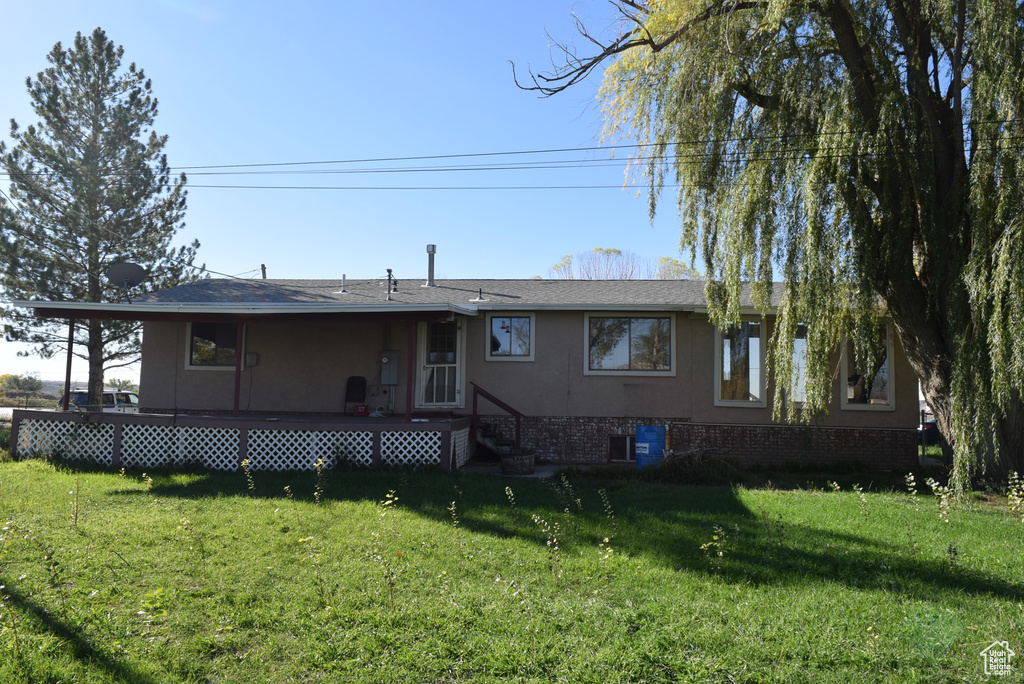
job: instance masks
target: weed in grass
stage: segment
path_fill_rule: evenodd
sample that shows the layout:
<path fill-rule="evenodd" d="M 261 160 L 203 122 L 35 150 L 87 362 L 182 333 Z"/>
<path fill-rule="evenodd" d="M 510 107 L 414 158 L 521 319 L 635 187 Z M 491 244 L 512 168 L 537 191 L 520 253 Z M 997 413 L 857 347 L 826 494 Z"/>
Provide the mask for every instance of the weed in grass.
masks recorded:
<path fill-rule="evenodd" d="M 58 558 L 55 549 L 46 545 L 39 543 L 43 556 L 44 566 L 47 572 L 47 578 L 50 588 L 54 590 L 60 602 L 62 616 L 66 620 L 68 616 L 67 607 L 69 581 L 66 575 L 64 567 Z"/>
<path fill-rule="evenodd" d="M 465 542 L 460 532 L 460 523 L 455 500 L 452 500 L 449 505 L 448 509 L 457 538 L 457 544 L 460 556 L 465 557 L 466 553 Z"/>
<path fill-rule="evenodd" d="M 596 490 L 601 500 L 606 519 L 608 520 L 613 531 L 617 528 L 617 524 L 612 506 L 606 490 L 604 488 Z"/>
<path fill-rule="evenodd" d="M 145 484 L 146 490 L 148 492 L 152 492 L 154 487 L 154 482 L 153 478 L 146 473 L 142 473 L 142 479 Z"/>
<path fill-rule="evenodd" d="M 611 544 L 611 538 L 605 536 L 599 546 L 599 560 L 602 571 L 606 578 L 608 577 L 608 565 L 614 553 L 614 549 Z"/>
<path fill-rule="evenodd" d="M 532 517 L 533 522 L 539 527 L 546 538 L 546 547 L 548 552 L 549 568 L 555 578 L 561 578 L 562 573 L 561 550 L 559 544 L 560 530 L 558 522 L 551 524 L 534 513 Z"/>
<path fill-rule="evenodd" d="M 947 554 L 950 570 L 955 572 L 959 569 L 960 565 L 959 557 L 960 555 L 958 547 L 955 542 L 950 542 L 947 548 Z"/>
<path fill-rule="evenodd" d="M 932 490 L 938 501 L 938 514 L 941 521 L 948 524 L 950 522 L 949 517 L 951 510 L 951 504 L 953 496 L 952 490 L 947 486 L 940 485 L 937 481 L 932 478 L 927 478 L 925 484 Z"/>
<path fill-rule="evenodd" d="M 840 493 L 841 489 L 840 485 L 834 481 L 828 481 L 827 483 L 834 493 Z"/>
<path fill-rule="evenodd" d="M 568 516 L 574 506 L 578 511 L 582 512 L 583 508 L 581 500 L 577 496 L 573 487 L 564 472 L 562 472 L 559 483 L 552 480 L 545 480 L 546 484 L 550 487 L 559 501 L 564 512 Z"/>
<path fill-rule="evenodd" d="M 302 520 L 300 512 L 296 503 L 294 495 L 290 486 L 286 485 L 283 489 L 291 505 L 290 507 L 295 518 L 297 531 L 302 529 Z M 287 532 L 288 528 L 284 528 L 282 531 Z"/>
<path fill-rule="evenodd" d="M 759 511 L 762 521 L 765 534 L 765 541 L 767 546 L 781 548 L 784 546 L 785 528 L 781 514 L 777 514 L 776 518 L 773 519 L 765 508 L 761 507 Z"/>
<path fill-rule="evenodd" d="M 861 511 L 862 515 L 866 516 L 868 515 L 867 504 L 867 500 L 862 488 L 861 488 L 859 484 L 853 484 L 852 489 L 857 493 L 858 497 L 858 504 Z"/>
<path fill-rule="evenodd" d="M 402 557 L 402 551 L 394 551 L 394 547 L 399 537 L 397 522 L 397 504 L 398 498 L 394 490 L 390 490 L 380 503 L 379 520 L 379 530 L 373 532 L 373 549 L 371 553 L 371 559 L 379 568 L 383 581 L 388 593 L 388 601 L 390 606 L 394 606 L 395 591 L 398 583 L 398 569 L 396 560 Z"/>
<path fill-rule="evenodd" d="M 322 554 L 317 547 L 313 536 L 300 538 L 298 542 L 306 546 L 312 567 L 313 577 L 313 587 L 321 609 L 328 608 L 332 605 L 338 586 L 337 584 L 329 584 L 323 571 Z"/>
<path fill-rule="evenodd" d="M 459 529 L 459 520 L 456 507 L 456 503 L 453 499 L 450 503 L 448 508 L 452 521 L 454 528 Z"/>
<path fill-rule="evenodd" d="M 1010 510 L 1020 518 L 1021 523 L 1024 523 L 1024 479 L 1016 471 L 1012 471 L 1009 476 L 1007 490 L 1008 505 Z"/>
<path fill-rule="evenodd" d="M 906 533 L 908 541 L 908 547 L 911 557 L 916 557 L 917 555 L 918 548 L 916 540 L 916 525 L 912 525 L 910 521 L 906 521 Z"/>
<path fill-rule="evenodd" d="M 314 501 L 316 505 L 320 505 L 325 493 L 325 480 L 324 476 L 325 462 L 321 459 L 317 459 L 314 464 L 315 472 Z"/>
<path fill-rule="evenodd" d="M 80 482 L 80 473 L 76 468 L 75 473 L 75 486 L 73 491 L 69 493 L 73 498 L 70 504 L 72 510 L 71 519 L 72 527 L 77 529 L 80 509 L 79 504 Z"/>
<path fill-rule="evenodd" d="M 905 475 L 905 482 L 908 493 L 911 497 L 916 497 L 918 493 L 915 477 L 912 472 Z"/>
<path fill-rule="evenodd" d="M 250 494 L 254 496 L 256 492 L 256 488 L 251 469 L 251 463 L 250 459 L 245 459 L 241 461 L 240 466 L 244 474 L 247 484 L 247 488 Z"/>
<path fill-rule="evenodd" d="M 122 480 L 126 478 L 126 468 L 122 467 L 119 472 L 119 476 Z"/>
<path fill-rule="evenodd" d="M 178 529 L 184 532 L 187 538 L 185 542 L 187 555 L 195 566 L 197 562 L 201 567 L 200 572 L 193 572 L 193 576 L 197 579 L 207 577 L 207 561 L 210 555 L 207 550 L 202 534 L 193 524 L 185 510 L 180 505 L 177 509 L 181 517 Z"/>
<path fill-rule="evenodd" d="M 505 493 L 511 507 L 515 510 L 517 507 L 515 497 L 513 491 L 510 487 L 506 486 Z"/>
<path fill-rule="evenodd" d="M 727 550 L 726 535 L 725 529 L 715 523 L 712 528 L 712 539 L 701 546 L 700 548 L 704 553 L 714 573 L 720 572 L 725 556 Z"/>

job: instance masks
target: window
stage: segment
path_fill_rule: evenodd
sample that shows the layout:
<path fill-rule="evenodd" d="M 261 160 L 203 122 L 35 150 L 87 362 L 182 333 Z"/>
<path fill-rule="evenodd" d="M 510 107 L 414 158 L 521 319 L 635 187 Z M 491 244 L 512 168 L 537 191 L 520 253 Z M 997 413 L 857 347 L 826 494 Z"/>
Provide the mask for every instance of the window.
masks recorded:
<path fill-rule="evenodd" d="M 791 401 L 794 405 L 802 405 L 806 400 L 806 360 L 807 338 L 807 329 L 805 325 L 799 323 L 795 336 L 791 363 L 794 382 Z"/>
<path fill-rule="evenodd" d="M 503 361 L 533 361 L 533 316 L 529 314 L 506 315 L 492 314 L 488 316 L 488 328 L 490 332 L 486 360 Z"/>
<path fill-rule="evenodd" d="M 138 398 L 136 394 L 128 392 L 118 392 L 115 396 L 117 405 L 122 406 L 137 406 L 138 402 Z"/>
<path fill-rule="evenodd" d="M 188 357 L 187 366 L 195 368 L 235 368 L 237 348 L 238 323 L 191 323 L 188 327 Z"/>
<path fill-rule="evenodd" d="M 674 375 L 675 371 L 672 350 L 672 340 L 674 336 L 674 318 L 670 316 L 632 317 L 618 317 L 587 314 L 586 319 L 587 343 L 587 360 L 584 374 Z"/>
<path fill-rule="evenodd" d="M 727 406 L 762 407 L 766 406 L 763 368 L 764 352 L 762 342 L 762 323 L 753 321 L 743 321 L 740 325 L 726 329 L 716 328 L 715 379 L 716 390 L 715 404 Z"/>
<path fill-rule="evenodd" d="M 892 341 L 891 332 L 886 326 L 864 358 L 860 358 L 854 344 L 847 341 L 844 345 L 842 360 L 842 375 L 846 380 L 841 396 L 842 409 L 865 410 L 894 410 L 892 377 L 890 360 L 892 356 Z"/>

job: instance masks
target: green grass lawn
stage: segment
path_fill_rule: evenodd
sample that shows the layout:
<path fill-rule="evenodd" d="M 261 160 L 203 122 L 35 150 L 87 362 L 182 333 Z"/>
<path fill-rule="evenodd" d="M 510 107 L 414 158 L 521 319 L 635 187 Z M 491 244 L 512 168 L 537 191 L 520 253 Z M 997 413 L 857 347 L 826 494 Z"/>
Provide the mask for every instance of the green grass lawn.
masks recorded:
<path fill-rule="evenodd" d="M 835 492 L 828 487 L 793 489 L 678 486 L 580 473 L 550 481 L 399 471 L 271 474 L 164 474 L 81 472 L 34 461 L 0 463 L 0 515 L 3 525 L 0 565 L 0 682 L 127 682 L 772 682 L 985 681 L 980 651 L 997 639 L 1024 655 L 1024 560 L 1021 524 L 1000 497 L 976 496 L 942 522 L 935 498 L 901 491 Z"/>

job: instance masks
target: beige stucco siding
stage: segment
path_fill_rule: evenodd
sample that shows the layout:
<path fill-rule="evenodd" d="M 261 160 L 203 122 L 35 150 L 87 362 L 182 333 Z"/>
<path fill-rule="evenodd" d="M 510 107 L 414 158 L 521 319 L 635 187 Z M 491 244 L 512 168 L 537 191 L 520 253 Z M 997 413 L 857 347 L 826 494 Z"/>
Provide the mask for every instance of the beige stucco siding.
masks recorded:
<path fill-rule="evenodd" d="M 627 417 L 651 415 L 688 415 L 690 408 L 690 364 L 685 342 L 688 336 L 688 320 L 677 315 L 673 353 L 676 357 L 674 377 L 634 375 L 584 375 L 586 356 L 584 328 L 584 314 L 580 312 L 541 312 L 535 315 L 535 361 L 487 361 L 488 333 L 484 317 L 470 321 L 467 337 L 468 356 L 467 375 L 483 388 L 527 415 L 623 416 Z"/>
<path fill-rule="evenodd" d="M 771 423 L 772 385 L 768 382 L 765 408 L 715 406 L 715 332 L 706 316 L 675 313 L 674 376 L 586 374 L 585 314 L 580 311 L 539 311 L 534 313 L 534 361 L 487 361 L 489 338 L 486 314 L 464 317 L 463 410 L 472 410 L 472 381 L 526 415 L 536 416 L 628 417 L 662 417 L 689 422 L 762 425 Z M 399 351 L 399 381 L 393 401 L 396 412 L 405 411 L 409 333 L 404 321 L 362 320 L 355 322 L 342 317 L 329 322 L 253 322 L 246 325 L 245 351 L 258 353 L 258 364 L 242 371 L 240 410 L 258 412 L 306 412 L 329 413 L 344 411 L 345 384 L 349 375 L 365 376 L 370 387 L 369 407 L 387 406 L 389 398 L 380 385 L 380 354 L 386 348 Z M 228 411 L 233 406 L 234 370 L 207 370 L 186 368 L 187 340 L 185 323 L 146 323 L 144 334 L 140 397 L 144 408 L 165 410 Z M 895 410 L 844 410 L 840 409 L 839 354 L 834 355 L 835 378 L 830 413 L 821 424 L 848 427 L 913 427 L 918 411 L 917 382 L 898 342 L 894 341 L 893 378 Z M 482 414 L 503 412 L 481 399 L 479 405 Z M 416 382 L 420 382 L 421 358 L 413 358 Z M 762 332 L 763 344 L 771 335 L 770 320 Z"/>
<path fill-rule="evenodd" d="M 404 408 L 405 392 L 406 324 L 392 323 L 388 332 L 380 322 L 348 322 L 340 319 L 332 322 L 303 322 L 283 324 L 274 322 L 250 322 L 245 327 L 245 352 L 258 354 L 257 365 L 243 369 L 240 386 L 240 410 L 263 412 L 306 412 L 329 413 L 344 411 L 345 388 L 348 376 L 366 377 L 370 393 L 366 403 L 372 408 L 386 406 L 389 398 L 380 383 L 380 354 L 384 350 L 385 334 L 389 335 L 390 348 L 398 351 L 402 372 L 394 400 L 396 408 Z M 234 369 L 199 369 L 186 367 L 187 345 L 187 324 L 147 323 L 144 330 L 143 357 L 140 386 L 140 400 L 143 407 L 164 410 L 174 409 L 227 411 L 233 407 L 234 389 Z"/>

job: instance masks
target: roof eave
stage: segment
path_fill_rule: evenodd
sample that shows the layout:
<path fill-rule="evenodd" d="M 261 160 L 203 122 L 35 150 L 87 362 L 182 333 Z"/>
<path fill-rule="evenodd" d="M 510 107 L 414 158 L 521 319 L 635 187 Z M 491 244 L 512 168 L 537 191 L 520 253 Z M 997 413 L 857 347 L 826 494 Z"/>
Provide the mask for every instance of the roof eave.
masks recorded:
<path fill-rule="evenodd" d="M 415 304 L 395 302 L 369 304 L 257 303 L 142 303 L 126 304 L 79 302 L 51 302 L 18 300 L 10 303 L 13 307 L 33 310 L 37 316 L 52 318 L 87 318 L 91 316 L 122 320 L 151 319 L 167 316 L 179 317 L 183 315 L 266 316 L 281 315 L 397 313 L 452 313 L 471 316 L 478 314 L 475 307 L 452 304 Z"/>

